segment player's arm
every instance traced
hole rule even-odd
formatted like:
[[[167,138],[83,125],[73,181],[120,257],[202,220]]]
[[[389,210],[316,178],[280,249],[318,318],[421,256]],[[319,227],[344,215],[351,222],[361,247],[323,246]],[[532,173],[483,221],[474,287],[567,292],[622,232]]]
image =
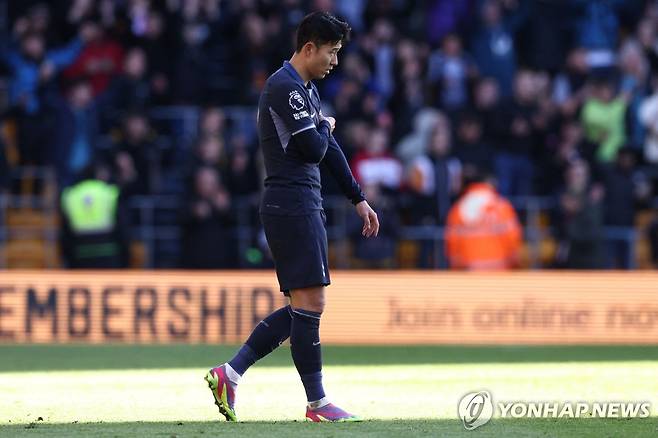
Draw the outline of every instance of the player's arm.
[[[332,134],[329,138],[327,151],[320,165],[327,169],[337,182],[341,190],[354,206],[366,198],[365,197],[359,185],[353,176],[346,158],[342,150]]]
[[[298,148],[305,161],[312,163],[320,163],[324,158],[330,143],[330,127],[329,122],[323,120],[316,129],[314,125],[308,128],[293,134],[291,141],[295,142],[298,146]]]
[[[364,223],[362,234],[367,237],[377,236],[379,228],[379,223],[377,215],[368,204],[360,187],[353,176],[344,153],[333,136],[330,135],[328,149],[320,165],[325,167],[338,183],[340,188],[350,201],[356,206],[357,214],[363,219]]]
[[[306,91],[297,84],[286,82],[273,85],[270,91],[271,95],[269,110],[276,126],[290,134],[290,139],[284,148],[294,145],[295,151],[299,153],[305,162],[314,163],[320,163],[326,153],[331,129],[330,123],[324,120],[316,127],[315,123],[311,116],[310,104]]]

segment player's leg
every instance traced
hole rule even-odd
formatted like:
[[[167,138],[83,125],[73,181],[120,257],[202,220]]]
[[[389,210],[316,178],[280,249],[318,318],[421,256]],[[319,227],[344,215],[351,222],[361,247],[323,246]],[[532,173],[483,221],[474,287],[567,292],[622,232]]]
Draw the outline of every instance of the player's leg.
[[[292,316],[292,310],[290,306],[285,306],[275,311],[259,322],[250,335],[245,343],[236,354],[227,364],[238,374],[242,376],[247,369],[257,361],[261,359],[273,351],[285,341],[289,337],[291,328]]]
[[[323,286],[290,290],[290,297],[293,317],[290,337],[292,357],[305,389],[308,402],[306,418],[311,421],[358,421],[357,417],[344,411],[329,402],[324,391],[322,380],[322,358],[319,331],[321,316],[324,310],[325,296],[325,290]]]
[[[247,340],[230,361],[209,370],[205,378],[208,383],[220,412],[225,416],[228,421],[237,421],[234,407],[236,390],[240,379],[246,370],[258,360],[264,357],[275,349],[291,335],[292,309],[288,305],[275,311],[258,323]]]
[[[303,383],[309,402],[315,402],[324,398],[325,394],[322,384],[322,361],[319,334],[320,319],[324,308],[324,287],[321,286],[290,291],[290,298],[293,315],[290,336],[292,357]]]

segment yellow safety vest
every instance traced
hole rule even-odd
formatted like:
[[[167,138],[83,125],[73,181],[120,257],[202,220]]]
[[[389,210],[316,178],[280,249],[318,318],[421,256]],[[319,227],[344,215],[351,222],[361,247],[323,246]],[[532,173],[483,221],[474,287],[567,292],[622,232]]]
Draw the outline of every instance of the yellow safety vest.
[[[62,209],[69,221],[72,231],[78,234],[87,234],[109,232],[115,227],[119,190],[116,186],[97,180],[86,180],[64,190],[61,198]]]

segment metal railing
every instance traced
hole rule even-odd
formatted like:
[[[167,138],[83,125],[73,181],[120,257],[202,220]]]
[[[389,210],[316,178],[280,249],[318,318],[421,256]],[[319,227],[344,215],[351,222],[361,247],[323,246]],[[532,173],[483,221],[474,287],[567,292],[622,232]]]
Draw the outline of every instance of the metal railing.
[[[147,267],[159,267],[155,257],[155,249],[160,241],[173,240],[179,243],[182,236],[180,226],[172,224],[156,225],[154,221],[156,210],[169,210],[177,214],[184,207],[180,199],[173,197],[155,197],[142,196],[131,199],[130,207],[140,219],[133,230],[133,238],[141,240],[147,249]],[[515,207],[525,215],[524,237],[529,249],[528,260],[530,268],[541,268],[540,247],[542,240],[552,235],[552,229],[539,226],[541,213],[554,206],[553,200],[546,198],[526,197],[512,200]],[[249,219],[253,214],[253,209],[257,208],[257,201],[253,198],[236,198],[234,202],[237,220],[237,224],[233,230],[237,242],[239,267],[248,267],[243,256],[251,243],[257,230]],[[440,226],[405,226],[400,228],[398,240],[431,243],[433,252],[434,268],[445,268],[443,253],[444,243],[444,228]],[[354,214],[350,204],[341,197],[324,199],[324,204],[329,220],[327,231],[329,241],[335,243],[344,243],[349,239],[347,227],[348,215]],[[633,268],[636,264],[634,258],[634,248],[638,238],[638,232],[634,228],[616,227],[604,227],[605,241],[623,241],[628,243],[628,256]],[[341,261],[341,268],[349,269],[351,265],[346,245],[334,245],[334,250],[339,251],[336,258]]]
[[[173,196],[135,196],[128,202],[133,220],[131,231],[132,239],[143,243],[146,251],[145,268],[177,267],[175,260],[181,254],[169,254],[169,262],[161,263],[158,248],[164,244],[174,248],[180,248],[182,237],[181,226],[177,219],[185,207],[180,198]],[[7,210],[21,208],[39,209],[50,215],[55,215],[56,204],[37,195],[0,195],[0,248],[9,240],[38,236],[48,243],[49,251],[56,251],[58,232],[54,222],[42,227],[21,224],[7,227]],[[515,199],[514,205],[525,214],[524,237],[529,249],[529,268],[541,268],[540,246],[542,240],[552,234],[552,229],[539,226],[539,215],[551,206],[551,201],[540,198]],[[238,267],[249,267],[244,256],[259,229],[251,222],[258,202],[252,197],[234,199],[237,223],[233,230],[237,243]],[[442,268],[444,241],[444,229],[439,226],[406,226],[399,229],[398,241],[424,242],[432,245],[434,268]],[[349,240],[347,227],[348,215],[354,214],[350,204],[342,198],[329,198],[324,201],[329,223],[327,231],[330,243],[343,243]],[[627,243],[628,256],[632,268],[636,266],[634,249],[638,239],[638,231],[633,228],[617,227],[605,227],[605,241],[621,241]],[[340,252],[336,258],[341,261],[341,268],[349,269],[351,265],[347,245],[334,245],[335,250]],[[7,260],[0,258],[0,267],[7,267]],[[169,217],[167,221],[158,220],[159,215]],[[0,251],[0,257],[4,256],[4,251]]]
[[[17,241],[36,240],[44,243],[44,258],[47,269],[56,267],[57,243],[59,231],[57,219],[57,196],[54,170],[47,167],[38,167],[26,166],[12,169],[10,173],[10,186],[14,186],[16,182],[20,186],[23,181],[32,181],[22,188],[21,194],[6,194],[0,193],[0,268],[8,267],[7,250],[9,241]],[[10,211],[36,212],[40,219],[37,224],[21,223],[9,225],[8,216]],[[40,186],[41,190],[37,190]]]

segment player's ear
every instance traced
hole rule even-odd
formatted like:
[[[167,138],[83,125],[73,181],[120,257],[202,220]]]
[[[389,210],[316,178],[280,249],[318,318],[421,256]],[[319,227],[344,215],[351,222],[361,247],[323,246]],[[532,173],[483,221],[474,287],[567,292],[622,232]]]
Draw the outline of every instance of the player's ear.
[[[309,56],[313,55],[314,52],[316,48],[315,44],[313,42],[309,41],[303,46],[302,51],[305,54],[303,55]]]

